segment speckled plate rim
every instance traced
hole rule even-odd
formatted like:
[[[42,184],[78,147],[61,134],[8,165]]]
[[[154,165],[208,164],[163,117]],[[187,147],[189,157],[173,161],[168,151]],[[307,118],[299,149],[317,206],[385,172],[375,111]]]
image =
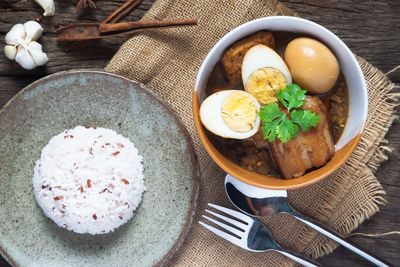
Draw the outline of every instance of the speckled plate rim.
[[[159,262],[154,265],[157,266],[163,266],[176,252],[182,244],[185,238],[188,233],[193,222],[195,213],[197,209],[197,205],[199,193],[199,186],[200,172],[196,154],[195,154],[193,142],[181,119],[168,103],[164,102],[157,94],[149,89],[143,84],[134,80],[113,73],[105,72],[101,70],[85,69],[79,69],[75,70],[71,70],[58,72],[42,78],[30,84],[22,89],[3,106],[0,110],[0,118],[9,106],[17,99],[37,86],[50,80],[56,79],[59,77],[69,75],[91,73],[110,76],[127,81],[136,85],[141,90],[165,107],[167,111],[174,119],[184,135],[188,145],[188,149],[191,156],[191,163],[193,167],[192,178],[193,181],[191,193],[191,203],[186,217],[186,221],[180,234],[174,244],[164,257]],[[19,266],[15,260],[11,256],[7,254],[5,250],[0,243],[0,254],[5,260],[13,266]]]

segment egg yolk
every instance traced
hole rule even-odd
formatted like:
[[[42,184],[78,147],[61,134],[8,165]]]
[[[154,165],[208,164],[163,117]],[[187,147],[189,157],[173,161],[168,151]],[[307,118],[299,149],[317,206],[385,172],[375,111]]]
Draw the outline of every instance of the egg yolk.
[[[254,126],[256,121],[257,111],[257,107],[252,98],[243,92],[237,92],[229,95],[225,98],[222,104],[221,110],[223,119],[226,125],[232,130],[238,132],[246,132],[251,130]]]
[[[276,94],[278,89],[285,90],[287,83],[285,76],[280,71],[275,68],[270,67],[266,67],[257,70],[252,73],[249,78],[246,85],[246,91],[252,95],[262,104],[274,103],[278,101]]]

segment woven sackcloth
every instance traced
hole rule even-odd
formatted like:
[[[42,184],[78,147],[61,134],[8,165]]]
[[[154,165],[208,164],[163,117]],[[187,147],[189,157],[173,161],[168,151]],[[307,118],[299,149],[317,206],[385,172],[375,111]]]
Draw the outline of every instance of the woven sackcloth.
[[[201,226],[198,222],[208,202],[231,207],[223,189],[224,172],[213,162],[204,149],[196,132],[192,116],[192,95],[197,72],[207,53],[219,39],[232,29],[245,22],[261,17],[277,15],[295,15],[292,11],[271,0],[244,0],[226,1],[204,0],[158,0],[146,14],[142,20],[198,18],[198,26],[144,33],[134,36],[127,40],[105,68],[106,71],[116,73],[141,82],[154,91],[176,111],[186,126],[193,140],[201,171],[199,200],[196,215],[192,226],[184,242],[178,251],[166,264],[176,266],[291,266],[294,262],[275,252],[259,253],[251,253],[223,240]],[[368,85],[369,104],[368,121],[360,142],[344,166],[322,181],[307,187],[290,191],[289,196],[290,203],[298,210],[346,236],[361,223],[379,210],[379,205],[384,203],[384,191],[373,172],[385,158],[384,136],[394,117],[393,114],[396,103],[391,92],[393,85],[381,72],[359,57],[359,63],[364,73]],[[282,246],[315,258],[328,254],[336,248],[336,244],[287,215],[278,215],[265,220],[276,239]]]

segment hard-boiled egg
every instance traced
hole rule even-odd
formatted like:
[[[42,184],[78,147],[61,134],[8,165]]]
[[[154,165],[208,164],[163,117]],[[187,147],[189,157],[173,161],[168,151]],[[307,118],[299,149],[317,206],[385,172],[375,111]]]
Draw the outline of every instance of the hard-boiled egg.
[[[324,94],[331,90],[339,76],[339,64],[335,56],[329,48],[322,43],[312,38],[301,37],[293,40],[286,47],[284,54],[284,58],[289,68],[295,82],[310,93],[315,94]]]
[[[276,91],[279,89],[285,90],[287,84],[291,84],[292,80],[290,73],[283,59],[272,49],[264,45],[256,45],[249,49],[244,57],[242,65],[242,79],[245,90],[251,94],[262,104],[267,104],[271,102],[277,102]]]
[[[256,133],[260,126],[260,120],[258,114],[260,107],[260,105],[256,99],[250,94],[240,90],[224,90],[213,94],[206,98],[202,103],[200,107],[200,118],[204,126],[211,132],[217,135],[225,138],[242,139],[250,137]]]

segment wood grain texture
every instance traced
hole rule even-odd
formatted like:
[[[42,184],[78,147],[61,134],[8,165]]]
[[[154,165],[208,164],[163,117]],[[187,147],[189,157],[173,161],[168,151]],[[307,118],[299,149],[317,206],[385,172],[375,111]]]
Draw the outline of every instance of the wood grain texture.
[[[400,11],[400,1],[373,1],[351,0],[332,1],[326,0],[281,0],[285,5],[294,10],[302,17],[318,23],[328,28],[342,39],[352,51],[366,60],[385,73],[400,65],[400,19],[398,15]],[[388,160],[381,165],[376,174],[387,193],[386,197],[387,203],[379,212],[370,219],[365,221],[355,232],[366,233],[380,233],[392,231],[400,231],[400,163],[400,124],[398,120],[393,123],[386,137],[394,150],[389,156]],[[358,236],[353,236],[348,239],[370,252],[383,259],[394,266],[400,266],[400,235],[387,236],[375,238]],[[331,254],[319,260],[324,266],[373,266],[361,258],[342,247],[340,247]],[[400,83],[400,69],[388,76],[396,83]]]
[[[400,64],[400,18],[400,1],[394,0],[375,1],[355,0],[281,0],[284,4],[296,11],[301,17],[306,18],[321,24],[337,34],[349,47],[353,52],[367,60],[376,67],[385,73]],[[92,43],[89,47],[81,50],[66,53],[62,46],[55,42],[55,22],[62,26],[75,22],[98,22],[104,19],[122,4],[125,0],[96,0],[97,9],[76,14],[74,5],[68,0],[56,0],[56,14],[54,18],[43,18],[40,22],[46,30],[40,40],[51,61],[45,66],[32,71],[26,71],[20,68],[18,64],[9,61],[0,52],[0,106],[2,106],[25,86],[41,77],[58,71],[81,68],[103,68],[126,38],[115,38]],[[374,216],[362,224],[356,231],[364,233],[377,233],[400,230],[400,163],[400,123],[396,120],[386,136],[394,150],[389,156],[388,160],[381,165],[376,174],[386,191],[387,204]],[[41,8],[32,0],[0,0],[0,47],[4,46],[4,36],[13,25],[37,18],[43,13]],[[376,238],[353,236],[348,239],[395,266],[400,266],[400,254],[397,250],[400,246],[400,235],[394,235]],[[356,255],[340,247],[330,255],[326,256],[319,260],[324,266],[369,266],[369,264]],[[140,19],[151,6],[154,0],[144,0],[141,5],[128,16],[124,21]],[[388,76],[395,82],[400,83],[400,69]],[[0,256],[0,267],[10,266]]]
[[[28,71],[21,68],[17,63],[10,61],[2,55],[0,58],[0,76],[18,76],[39,75],[43,76],[55,72],[72,69],[87,68],[103,68],[116,52],[127,37],[118,37],[93,43],[86,48],[66,53],[64,49],[67,44],[57,43],[55,39],[56,35],[56,28],[55,23],[58,27],[77,22],[99,22],[103,20],[126,1],[122,0],[99,0],[94,2],[97,4],[97,9],[89,9],[77,14],[74,6],[70,0],[56,0],[56,13],[54,17],[44,17],[40,22],[45,31],[39,41],[42,45],[50,60],[46,66],[38,68],[32,71]],[[15,23],[23,23],[29,20],[36,20],[43,12],[41,8],[32,0],[20,1],[22,0],[2,0],[0,3],[0,36],[0,43],[1,49],[4,45],[4,36]],[[151,7],[153,1],[148,0],[144,1],[123,20],[130,21],[140,19],[145,12]]]
[[[400,64],[400,51],[399,47],[400,31],[400,20],[399,16],[400,6],[400,1],[391,1],[339,0],[335,1],[325,0],[282,0],[281,2],[298,13],[301,17],[306,18],[318,23],[332,31],[344,41],[355,54],[361,56],[373,65],[377,67],[385,73]],[[400,72],[396,72],[390,76],[394,81],[400,81]]]

